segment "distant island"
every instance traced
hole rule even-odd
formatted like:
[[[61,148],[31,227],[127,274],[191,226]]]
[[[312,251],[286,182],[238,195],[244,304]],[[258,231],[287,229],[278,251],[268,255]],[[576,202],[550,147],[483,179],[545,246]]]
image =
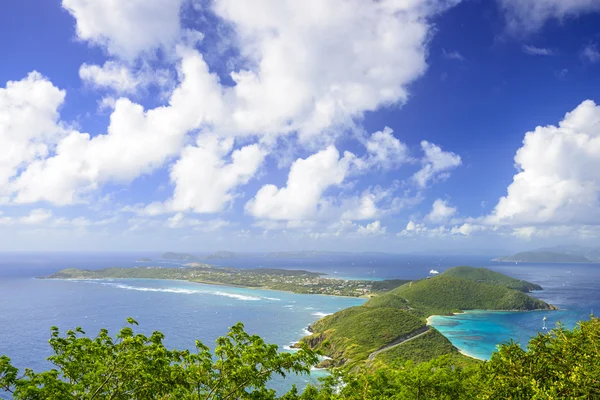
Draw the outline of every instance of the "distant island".
[[[493,261],[503,262],[544,263],[600,263],[600,248],[591,248],[580,246],[571,246],[565,245],[563,246],[558,246],[538,249],[530,251],[522,252],[513,255],[494,258]]]
[[[409,281],[406,280],[385,280],[381,281],[336,279],[324,277],[325,274],[299,270],[269,269],[265,268],[251,269],[227,268],[216,267],[198,262],[194,262],[182,267],[144,267],[122,268],[109,268],[98,270],[77,269],[71,268],[62,270],[43,279],[95,279],[118,278],[153,279],[164,279],[183,280],[200,283],[265,289],[278,290],[302,294],[316,294],[358,297],[368,296],[372,294],[388,291]]]
[[[196,260],[199,258],[191,254],[185,253],[166,252],[161,255],[161,259],[169,260],[186,261]]]
[[[143,257],[141,258],[136,262],[151,262],[152,260],[152,259],[147,257]]]
[[[309,327],[310,335],[300,341],[314,349],[319,350],[329,357],[321,366],[342,366],[353,369],[362,366],[372,369],[395,362],[412,361],[418,363],[444,355],[451,357],[459,364],[478,362],[461,354],[449,340],[428,324],[428,318],[433,315],[446,315],[467,310],[505,310],[510,311],[555,310],[556,307],[528,295],[524,292],[542,289],[539,285],[516,279],[482,268],[456,267],[436,276],[406,283],[388,292],[373,297],[363,305],[346,309],[321,319]]]

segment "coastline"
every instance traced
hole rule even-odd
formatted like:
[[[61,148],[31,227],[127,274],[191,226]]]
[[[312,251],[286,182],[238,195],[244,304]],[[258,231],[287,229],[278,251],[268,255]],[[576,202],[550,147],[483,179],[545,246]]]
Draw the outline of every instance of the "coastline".
[[[368,295],[354,296],[337,295],[316,293],[304,293],[287,290],[266,288],[266,287],[247,286],[216,282],[207,282],[196,280],[169,278],[137,278],[115,277],[91,278],[60,278],[38,277],[34,277],[33,280],[49,280],[72,281],[92,281],[115,280],[139,280],[162,281],[172,281],[185,282],[195,284],[216,286],[236,288],[252,290],[262,290],[275,292],[290,293],[298,295],[322,296],[342,298],[361,299],[367,300],[370,298]]]

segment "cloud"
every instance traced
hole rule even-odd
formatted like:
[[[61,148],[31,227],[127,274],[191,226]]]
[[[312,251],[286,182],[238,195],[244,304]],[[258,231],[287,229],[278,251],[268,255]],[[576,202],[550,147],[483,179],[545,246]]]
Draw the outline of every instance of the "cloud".
[[[600,224],[600,107],[590,100],[586,100],[571,112],[567,113],[557,126],[539,126],[534,130],[526,133],[522,146],[517,152],[514,160],[518,170],[507,190],[507,194],[499,200],[492,213],[484,220],[489,224],[513,226],[538,226]]]
[[[161,166],[169,159],[179,154],[186,134],[206,123],[217,113],[221,104],[220,91],[216,78],[208,72],[208,68],[199,54],[193,51],[182,52],[180,68],[181,82],[170,98],[168,105],[146,110],[142,106],[124,98],[118,99],[111,115],[107,133],[93,137],[86,133],[72,131],[57,143],[54,155],[32,161],[10,187],[16,194],[14,201],[18,203],[28,203],[47,201],[56,204],[71,204],[81,201],[81,196],[98,188],[106,182],[126,183]]]
[[[440,199],[436,199],[433,204],[431,212],[425,217],[426,220],[433,223],[441,223],[447,220],[456,214],[457,210],[456,208],[450,206],[447,201]]]
[[[596,0],[497,0],[504,12],[508,31],[514,34],[531,33],[536,31],[543,27],[548,20],[554,19],[561,21],[570,17],[576,17],[583,14],[600,11],[600,3]]]
[[[90,64],[82,64],[79,71],[79,76],[87,85],[97,89],[111,90],[116,93],[121,94],[135,94],[151,85],[155,85],[159,87],[167,87],[171,82],[172,78],[167,70],[163,69],[152,69],[146,64],[143,65],[135,72],[125,64],[114,61],[107,61],[102,66]]]
[[[457,51],[452,51],[448,52],[444,49],[443,48],[442,53],[445,58],[450,60],[465,61],[465,59],[463,55]]]
[[[369,167],[373,166],[384,169],[390,169],[398,166],[411,160],[408,154],[408,147],[393,136],[393,130],[386,126],[383,130],[372,133],[365,143],[367,151],[367,155],[364,160],[364,167]]]
[[[48,80],[39,73],[34,71],[25,78],[19,81],[8,81],[5,88],[0,88],[0,148],[2,152],[0,159],[0,199],[3,194],[7,194],[9,181],[24,167],[29,163],[46,156],[51,152],[53,144],[62,137],[64,131],[58,122],[59,118],[58,108],[63,104],[65,92],[56,87]]]
[[[251,3],[234,0],[218,0],[213,4],[217,15],[232,24],[236,36],[234,40],[243,58],[247,60],[245,69],[230,74],[236,84],[232,92],[236,103],[231,122],[239,131],[271,133],[298,132],[302,141],[322,141],[338,133],[331,127],[351,124],[353,119],[382,106],[405,102],[408,97],[407,86],[426,71],[426,50],[431,30],[428,18],[459,2],[391,1],[334,0],[330,1],[311,0],[300,2],[293,0],[265,0]]]
[[[585,46],[581,53],[582,58],[591,63],[595,63],[600,62],[600,52],[598,48],[597,44],[587,44],[589,45]]]
[[[427,47],[432,34],[431,19],[460,1],[377,1],[343,0],[321,1],[263,0],[252,4],[229,0],[216,0],[211,9],[230,28],[228,37],[241,61],[229,72],[231,80],[223,84],[198,51],[185,47],[200,40],[200,36],[181,29],[180,15],[182,0],[135,0],[124,2],[109,0],[63,0],[62,5],[75,17],[79,39],[104,48],[111,58],[102,65],[82,64],[79,75],[93,89],[135,95],[138,88],[154,84],[161,71],[155,68],[149,76],[145,66],[152,66],[156,50],[176,49],[159,62],[177,63],[177,85],[163,105],[151,109],[124,97],[104,96],[100,108],[112,110],[105,133],[93,135],[72,127],[59,119],[58,110],[66,94],[35,72],[21,82],[21,93],[0,104],[0,114],[12,102],[22,102],[30,112],[17,115],[26,134],[0,126],[0,143],[20,147],[18,160],[0,161],[0,202],[28,203],[47,202],[58,206],[86,202],[106,184],[125,185],[168,165],[175,192],[167,201],[150,204],[144,211],[149,214],[192,211],[202,213],[218,212],[229,206],[238,194],[236,188],[247,183],[257,173],[269,151],[273,150],[280,137],[292,137],[312,152],[330,145],[335,138],[348,132],[363,132],[360,123],[364,113],[408,101],[408,86],[426,72]],[[281,219],[303,219],[318,212],[327,188],[340,185],[353,169],[392,169],[410,161],[406,146],[396,138],[388,127],[363,139],[367,154],[360,159],[347,152],[342,157],[334,146],[303,159],[299,157],[292,166],[286,188],[265,184],[245,207],[248,213],[258,218]],[[377,219],[382,212],[374,197],[363,193],[351,197],[343,210],[359,219]],[[438,156],[451,155],[433,144],[426,152],[437,148],[440,153],[425,160],[418,180],[423,186],[433,179],[442,179],[452,166],[444,166]],[[324,173],[318,168],[318,179],[308,179],[302,171],[320,160],[332,168]],[[43,90],[38,97],[30,99],[24,94]]]
[[[33,225],[42,223],[48,221],[53,215],[51,210],[43,209],[34,209],[26,216],[20,218],[20,223],[25,224]]]
[[[246,183],[253,177],[263,161],[266,154],[265,150],[256,144],[249,145],[233,151],[233,139],[220,139],[209,136],[204,136],[199,138],[196,146],[187,146],[183,151],[180,158],[173,166],[171,170],[171,180],[174,184],[175,188],[172,199],[165,204],[165,209],[169,211],[185,211],[189,210],[199,213],[214,213],[220,211],[231,202],[234,196],[232,192],[238,186]],[[228,155],[230,159],[229,163],[224,160]]]
[[[166,48],[173,45],[181,34],[180,19],[180,11],[183,0],[129,0],[125,1],[105,0],[62,0],[62,6],[75,18],[78,39],[106,48],[109,53],[124,59],[131,60],[135,59],[140,53],[151,52],[161,47]]]
[[[363,226],[359,226],[357,230],[357,234],[361,236],[377,236],[382,235],[386,233],[386,227],[382,226],[380,221],[378,220]]]
[[[112,88],[119,92],[126,93],[134,93],[140,86],[144,85],[144,81],[133,75],[129,69],[125,65],[119,64],[113,61],[108,61],[103,66],[82,64],[79,71],[80,78],[85,82],[95,87],[102,88]]]
[[[525,54],[532,55],[552,56],[556,54],[553,50],[546,48],[537,47],[532,45],[523,45],[522,49]]]
[[[408,223],[405,229],[397,234],[398,237],[431,237],[429,238],[441,237],[449,234],[449,231],[444,225],[431,228],[426,225],[421,223],[417,223],[411,220]]]
[[[421,161],[422,167],[418,172],[414,174],[413,178],[419,187],[425,188],[429,182],[429,181],[437,179],[446,179],[449,175],[449,171],[461,165],[461,157],[455,153],[443,151],[440,147],[432,143],[426,141],[422,141],[421,146],[425,154]]]
[[[166,224],[167,227],[175,229],[179,228],[192,227],[194,230],[204,232],[213,232],[218,230],[229,225],[229,222],[221,219],[203,220],[196,219],[192,218],[186,218],[184,213],[179,212],[167,219]]]
[[[463,224],[452,228],[450,233],[454,235],[460,234],[461,235],[466,236],[470,236],[472,233],[485,231],[489,229],[490,228],[484,225],[482,225],[469,223],[465,223]]]
[[[291,166],[286,187],[278,188],[271,184],[263,186],[257,193],[255,197],[246,204],[246,212],[257,218],[280,220],[300,220],[314,217],[318,210],[318,206],[323,192],[331,186],[340,185],[348,173],[351,164],[355,159],[354,153],[346,152],[341,158],[337,149],[333,146],[329,147],[304,159],[297,159]]]

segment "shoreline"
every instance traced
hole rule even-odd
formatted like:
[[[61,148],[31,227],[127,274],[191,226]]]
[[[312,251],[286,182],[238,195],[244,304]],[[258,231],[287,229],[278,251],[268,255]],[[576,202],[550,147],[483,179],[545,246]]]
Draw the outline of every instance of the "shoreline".
[[[362,299],[367,300],[371,298],[366,295],[356,296],[350,296],[314,293],[301,293],[287,290],[266,288],[265,287],[247,286],[216,282],[207,282],[196,280],[169,278],[136,278],[114,277],[92,278],[58,278],[38,277],[34,277],[33,280],[46,280],[69,281],[91,281],[114,280],[136,280],[167,281],[185,282],[194,284],[207,285],[255,290],[262,290],[275,292],[290,293],[298,295],[323,296],[356,299]]]
[[[448,340],[452,343],[453,346],[457,349],[459,353],[465,356],[482,361],[488,361],[487,359],[479,357],[469,353],[469,352],[460,348],[450,341],[450,339],[440,331],[437,332],[441,333]],[[431,315],[426,318],[426,325],[429,326],[434,327],[432,328],[437,329],[432,323],[431,319],[435,317],[448,317],[468,313],[465,311],[463,311],[459,313],[452,313],[452,315]]]

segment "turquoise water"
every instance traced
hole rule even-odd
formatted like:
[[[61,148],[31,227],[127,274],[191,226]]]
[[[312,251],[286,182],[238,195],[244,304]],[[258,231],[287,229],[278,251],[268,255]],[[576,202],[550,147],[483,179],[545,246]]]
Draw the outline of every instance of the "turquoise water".
[[[96,269],[111,266],[129,267],[139,265],[135,260],[150,254],[127,253],[0,253],[0,354],[7,354],[19,368],[30,367],[38,371],[50,367],[44,359],[51,353],[48,344],[50,326],[57,325],[64,331],[81,325],[89,335],[95,335],[100,328],[107,328],[113,333],[124,326],[127,317],[138,319],[140,332],[148,334],[153,330],[165,332],[167,347],[192,348],[197,338],[210,346],[237,321],[244,321],[247,331],[263,336],[267,342],[278,344],[283,351],[307,333],[306,327],[324,315],[364,303],[363,299],[313,295],[301,295],[282,292],[196,284],[186,282],[146,280],[76,281],[37,280],[32,277],[48,274],[67,267]],[[546,315],[549,328],[560,321],[571,327],[579,320],[587,319],[593,310],[600,310],[600,265],[578,265],[508,264],[492,263],[481,257],[451,257],[378,254],[340,255],[309,259],[280,259],[253,257],[223,261],[224,265],[245,268],[267,267],[274,268],[304,269],[326,273],[333,277],[418,279],[426,277],[433,267],[441,272],[454,265],[485,266],[508,275],[540,284],[545,290],[532,294],[559,307],[561,311],[521,313],[490,313],[474,312],[451,317],[435,318],[434,325],[462,350],[479,358],[488,358],[498,344],[513,338],[524,344],[542,328],[542,318]],[[323,374],[314,370],[310,377],[293,377],[273,382],[276,389],[286,389],[294,382],[301,387]]]
[[[489,267],[511,276],[540,284],[545,289],[531,294],[561,309],[557,311],[508,312],[496,312],[474,311],[452,316],[437,316],[430,319],[431,324],[448,338],[455,346],[468,355],[482,359],[489,359],[498,344],[506,342],[511,339],[518,341],[524,348],[532,336],[540,332],[545,332],[543,318],[547,318],[546,325],[549,330],[559,322],[572,329],[578,321],[587,320],[594,311],[600,311],[600,265],[569,264],[549,265],[522,264],[517,266],[511,265],[496,265]]]

